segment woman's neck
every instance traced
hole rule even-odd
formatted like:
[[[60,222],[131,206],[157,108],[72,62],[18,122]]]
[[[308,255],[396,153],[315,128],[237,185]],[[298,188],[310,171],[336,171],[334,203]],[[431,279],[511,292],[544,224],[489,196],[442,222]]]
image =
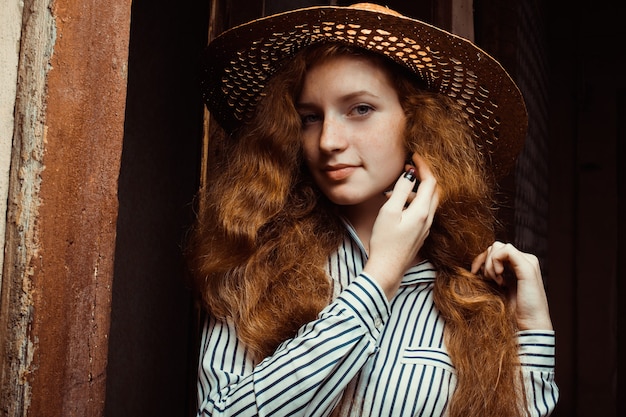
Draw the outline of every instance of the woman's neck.
[[[341,211],[344,217],[350,222],[366,251],[369,255],[369,245],[373,227],[381,207],[386,201],[386,197],[382,195],[380,199],[372,199],[359,205],[345,206],[341,206]]]
[[[359,205],[347,206],[341,206],[340,210],[342,214],[349,222],[352,226],[368,255],[370,254],[370,242],[373,227],[381,207],[387,201],[387,197],[382,196],[381,200],[373,199]],[[424,260],[418,252],[414,258],[413,265],[417,264]]]

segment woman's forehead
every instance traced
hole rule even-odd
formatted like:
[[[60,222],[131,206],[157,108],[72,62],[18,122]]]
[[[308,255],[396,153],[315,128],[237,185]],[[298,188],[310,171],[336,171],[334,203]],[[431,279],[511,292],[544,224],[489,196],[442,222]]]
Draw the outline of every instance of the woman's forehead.
[[[309,68],[305,75],[302,94],[315,94],[320,89],[339,95],[352,96],[369,95],[374,98],[382,95],[391,89],[395,92],[395,87],[391,81],[388,69],[376,60],[372,60],[362,56],[341,55],[322,60]]]

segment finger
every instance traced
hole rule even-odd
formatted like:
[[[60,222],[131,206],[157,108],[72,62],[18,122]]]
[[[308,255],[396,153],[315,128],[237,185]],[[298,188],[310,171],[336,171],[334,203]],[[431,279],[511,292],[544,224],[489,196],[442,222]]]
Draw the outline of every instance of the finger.
[[[470,270],[473,274],[477,274],[484,265],[485,261],[487,257],[487,251],[484,251],[475,257],[471,265],[471,269]]]
[[[520,279],[524,279],[527,277],[540,277],[541,275],[538,265],[538,261],[534,262],[537,258],[533,255],[527,254],[522,252],[512,245],[500,242],[496,242],[493,246],[491,256],[494,274],[501,276],[503,281],[513,284]]]
[[[413,160],[417,178],[419,182],[419,186],[414,190],[416,194],[414,199],[429,199],[431,203],[429,208],[433,211],[437,208],[439,200],[438,197],[437,182],[430,169],[429,165],[426,160],[416,153],[414,153],[412,158]],[[434,195],[436,199],[432,201]]]
[[[504,267],[503,260],[498,256],[502,256],[501,248],[504,245],[500,242],[495,242],[487,249],[483,268],[483,274],[484,276],[493,280],[500,285],[503,285],[505,281],[503,277]]]
[[[416,173],[417,177],[420,181],[420,182],[428,179],[435,179],[430,169],[430,167],[426,160],[422,156],[417,153],[413,153],[412,159],[414,163],[413,165],[416,169]]]
[[[483,266],[483,274],[487,277],[491,278],[495,278],[495,274],[493,270],[493,261],[492,256],[493,246],[489,246],[486,251],[485,254],[486,252],[485,260]]]
[[[411,215],[415,219],[421,221],[429,229],[433,222],[439,203],[439,187],[427,161],[418,154],[414,152],[413,157],[413,161],[417,170],[417,175],[419,182],[415,195],[407,207],[407,214]]]
[[[407,198],[407,201],[410,203],[415,197],[417,188],[418,188],[420,182],[418,178],[414,183],[412,191]],[[406,163],[404,169],[404,173],[409,172],[412,168],[417,173],[417,169],[415,165],[408,163]],[[383,192],[383,194],[388,198],[390,198],[393,192],[393,189],[390,189]]]
[[[505,263],[510,264],[512,259],[512,251],[518,251],[511,245],[507,245],[501,242],[497,241],[490,247],[490,257],[494,273],[499,275],[504,272]]]
[[[396,182],[392,190],[391,191],[384,192],[388,199],[387,204],[403,208],[408,201],[409,198],[412,191],[413,186],[417,180],[416,176],[416,172],[414,168],[409,168]]]
[[[533,255],[525,253],[510,244],[499,243],[494,249],[493,257],[494,259],[494,263],[501,263],[503,273],[506,266],[509,267],[518,279],[525,277],[540,277],[541,275],[539,263],[537,257]]]

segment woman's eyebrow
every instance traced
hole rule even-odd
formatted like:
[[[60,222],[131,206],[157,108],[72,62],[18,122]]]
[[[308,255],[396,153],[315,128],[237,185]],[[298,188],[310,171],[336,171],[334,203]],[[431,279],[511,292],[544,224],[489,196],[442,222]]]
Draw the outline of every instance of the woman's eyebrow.
[[[358,90],[360,91],[351,92],[339,97],[338,100],[340,102],[347,102],[353,100],[357,98],[365,97],[369,97],[377,99],[380,97],[369,90]],[[319,107],[316,104],[307,102],[299,101],[295,103],[296,108],[301,109],[306,109],[315,108]]]
[[[379,96],[368,90],[359,90],[361,91],[356,91],[345,95],[341,97],[340,98],[341,101],[350,101],[354,99],[366,96],[373,98],[379,98]]]

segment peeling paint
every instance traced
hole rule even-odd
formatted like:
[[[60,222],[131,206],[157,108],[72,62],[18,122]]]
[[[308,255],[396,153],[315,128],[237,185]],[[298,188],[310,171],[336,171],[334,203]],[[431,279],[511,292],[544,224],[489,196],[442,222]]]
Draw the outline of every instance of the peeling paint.
[[[46,1],[31,1],[24,4],[18,80],[15,108],[15,121],[12,156],[12,169],[9,179],[7,211],[5,263],[3,273],[0,324],[1,346],[3,355],[0,403],[4,404],[1,411],[6,416],[26,416],[30,404],[32,393],[28,377],[34,370],[33,360],[36,355],[38,339],[31,337],[33,310],[33,279],[35,265],[39,256],[39,246],[37,220],[40,205],[39,192],[41,184],[41,174],[43,170],[45,124],[46,76],[55,42],[55,24]],[[23,384],[12,384],[18,380]]]
[[[30,0],[24,6],[14,138],[7,216],[7,253],[0,305],[0,342],[1,366],[0,417],[55,415],[86,417],[103,415],[106,364],[117,207],[117,183],[122,146],[130,11],[128,0],[101,3],[76,0]]]
[[[3,2],[3,12],[0,16],[0,64],[0,112],[0,245],[0,290],[2,286],[2,281],[4,258],[4,250],[6,223],[5,224],[8,196],[8,189],[11,149],[13,140],[14,118],[20,38],[23,3],[18,1],[12,2]]]

